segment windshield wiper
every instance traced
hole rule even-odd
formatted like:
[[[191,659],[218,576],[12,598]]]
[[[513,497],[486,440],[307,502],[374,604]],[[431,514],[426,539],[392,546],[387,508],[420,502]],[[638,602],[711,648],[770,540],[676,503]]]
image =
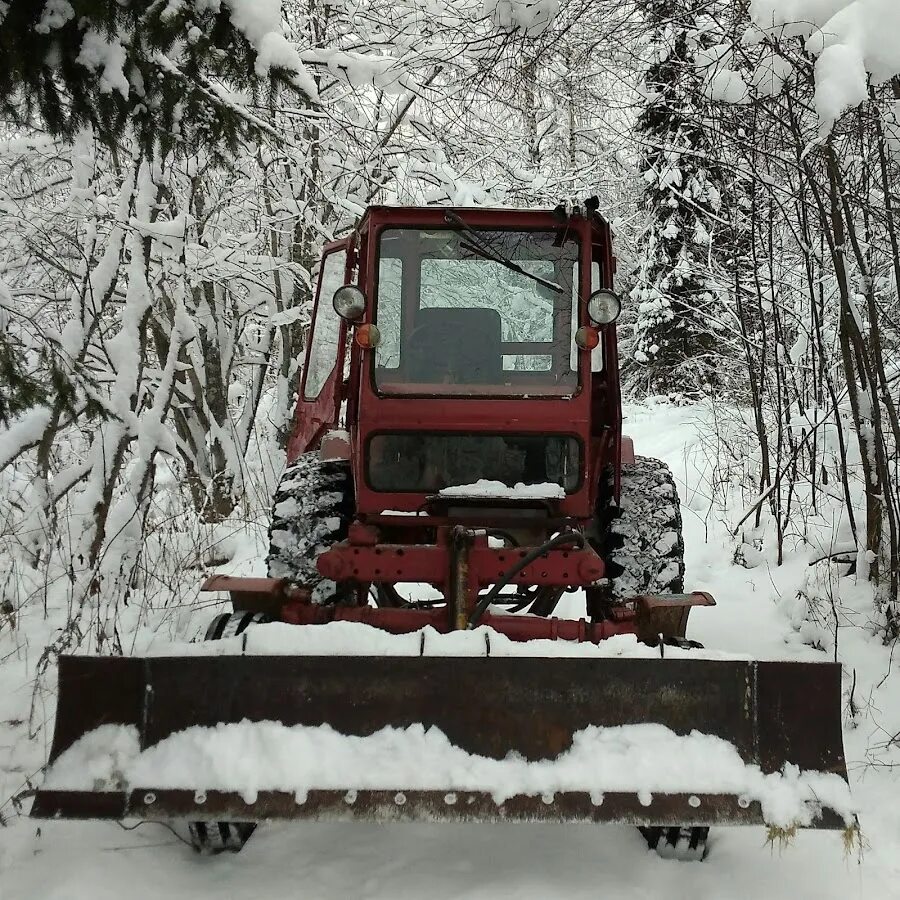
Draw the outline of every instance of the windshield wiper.
[[[563,294],[564,290],[561,286],[528,271],[515,262],[503,256],[492,247],[486,237],[467,224],[455,213],[447,211],[444,219],[476,240],[478,245],[462,242],[460,246],[484,258],[502,265],[512,271],[522,275],[559,294]]]

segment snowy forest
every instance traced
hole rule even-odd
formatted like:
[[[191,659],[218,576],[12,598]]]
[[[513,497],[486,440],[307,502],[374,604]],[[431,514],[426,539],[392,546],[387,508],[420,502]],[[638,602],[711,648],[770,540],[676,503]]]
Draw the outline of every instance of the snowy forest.
[[[900,680],[892,665],[900,634],[900,225],[900,3],[887,0],[0,0],[0,896],[88,896],[105,876],[133,892],[135,871],[158,879],[145,896],[200,896],[205,884],[192,864],[172,863],[169,832],[80,831],[77,822],[38,826],[26,817],[53,739],[57,657],[67,653],[132,654],[160,642],[198,640],[225,600],[198,593],[211,573],[263,574],[271,500],[284,464],[323,245],[350,232],[369,205],[543,208],[595,198],[614,233],[625,429],[640,452],[665,457],[677,480],[685,519],[686,587],[712,591],[722,609],[697,612],[703,644],[727,652],[843,662],[843,722],[852,789],[861,810],[861,840],[847,854],[833,835],[803,834],[772,855],[759,835],[725,837],[703,872],[640,867],[643,851],[626,838],[552,837],[453,837],[472,867],[457,873],[436,848],[444,839],[309,833],[301,852],[285,830],[261,846],[272,896],[286,892],[292,872],[349,841],[347,873],[312,873],[312,896],[349,896],[378,859],[363,896],[499,896],[510,887],[492,867],[513,871],[522,896],[589,895],[609,875],[611,896],[678,896],[898,896]],[[522,881],[543,846],[547,868]],[[584,871],[584,859],[600,855],[603,875]],[[230,869],[249,892],[258,874]],[[402,872],[383,865],[393,853],[409,864]]]

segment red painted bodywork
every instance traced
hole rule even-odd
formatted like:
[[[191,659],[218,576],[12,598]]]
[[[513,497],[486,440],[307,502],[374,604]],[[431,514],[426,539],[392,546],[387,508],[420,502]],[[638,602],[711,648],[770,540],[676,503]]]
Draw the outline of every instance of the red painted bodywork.
[[[446,587],[451,569],[451,552],[447,542],[419,545],[378,543],[366,545],[355,545],[349,542],[340,542],[320,557],[319,570],[327,578],[337,581],[352,579],[362,582],[408,582],[429,583],[439,587]],[[603,560],[589,547],[582,549],[553,549],[510,579],[510,584],[525,585],[581,586],[594,584],[604,576]],[[469,555],[468,564],[473,583],[481,587],[495,584],[511,566],[526,554],[526,550],[488,547],[482,538],[477,537]]]
[[[302,625],[318,625],[336,621],[363,623],[392,634],[409,634],[430,626],[440,633],[447,633],[451,630],[444,609],[421,610],[362,607],[319,606],[301,603],[288,603],[281,608],[281,620],[287,623]],[[614,619],[605,619],[595,623],[583,619],[573,620],[520,615],[493,615],[487,612],[481,619],[481,624],[517,642],[545,639],[597,643],[616,634],[636,634],[635,613],[631,610],[622,610],[622,614]]]
[[[354,328],[372,322],[379,263],[377,255],[378,237],[385,228],[412,227],[439,229],[448,227],[445,208],[371,207],[350,238],[327,245],[324,253],[345,253],[345,283],[358,285],[368,298],[366,314],[352,326],[341,324],[331,373],[317,399],[305,399],[304,375],[287,460],[322,446],[323,458],[336,458],[327,432],[338,427],[349,431],[349,454],[355,493],[356,513],[349,540],[335,545],[318,558],[319,571],[328,579],[369,583],[426,582],[448,591],[455,558],[447,536],[451,527],[462,522],[477,535],[466,563],[470,605],[479,588],[498,582],[518,557],[559,530],[583,530],[593,519],[603,469],[612,465],[616,474],[616,494],[622,454],[621,407],[615,324],[599,329],[605,367],[599,372],[591,372],[591,351],[579,350],[579,389],[569,398],[535,390],[528,397],[487,395],[450,396],[454,388],[446,385],[404,385],[402,396],[383,396],[374,389],[373,350],[363,349],[352,338]],[[423,492],[377,492],[366,481],[365,449],[370,436],[384,431],[552,434],[576,436],[583,448],[580,486],[526,523],[534,537],[518,551],[488,547],[483,530],[516,523],[512,514],[502,507],[438,509]],[[612,288],[615,267],[609,226],[601,217],[570,216],[564,227],[579,241],[578,325],[591,325],[587,312],[592,263],[599,264],[601,287]],[[552,550],[509,582],[520,585],[589,586],[604,577],[604,563],[590,547]],[[559,217],[551,211],[464,208],[454,211],[471,229],[557,230],[562,226]],[[332,297],[322,296],[321,283],[316,294],[316,309]],[[351,615],[369,616],[363,608]],[[349,371],[344,371],[345,356],[349,358]]]
[[[446,386],[429,386],[428,396],[380,396],[375,392],[370,375],[372,353],[350,342],[350,372],[343,372],[344,351],[351,330],[343,327],[332,373],[318,399],[310,401],[303,399],[304,379],[295,413],[295,423],[288,449],[288,461],[318,446],[327,430],[338,426],[340,399],[347,400],[346,427],[350,432],[357,507],[361,515],[377,514],[386,509],[412,511],[422,506],[423,494],[374,492],[366,485],[361,449],[373,432],[394,430],[553,433],[578,435],[585,445],[583,486],[564,500],[561,513],[584,521],[590,517],[594,508],[599,471],[607,464],[618,466],[621,442],[621,409],[615,325],[600,329],[606,365],[603,372],[590,373],[590,352],[580,352],[580,390],[571,398],[533,395],[527,399],[512,397],[448,397]],[[411,208],[371,207],[352,237],[326,246],[324,253],[347,252],[347,283],[357,284],[369,297],[376,282],[378,234],[387,227],[446,227],[444,208]],[[472,228],[557,229],[561,223],[551,211],[466,208],[455,210]],[[599,217],[570,219],[569,230],[579,236],[582,259],[600,263],[602,286],[611,288],[615,267],[609,226]],[[585,307],[591,287],[589,265],[582,265],[579,289],[579,324],[590,324]],[[330,303],[332,298],[319,296],[315,303]],[[358,325],[369,321],[371,309]]]
[[[287,449],[288,460],[292,461],[300,454],[320,445],[325,434],[336,426],[340,413],[340,405],[343,398],[342,390],[344,353],[337,351],[344,346],[348,338],[349,327],[342,321],[339,332],[334,367],[317,397],[306,400],[309,366],[304,364],[299,388],[299,398],[295,410],[293,426]],[[321,272],[326,257],[334,252],[345,255],[345,283],[352,282],[356,258],[354,250],[355,234],[347,238],[326,244],[323,250]],[[320,298],[322,283],[321,276],[316,288],[314,310],[320,301],[331,304],[331,297]]]
[[[367,606],[320,605],[312,603],[309,591],[281,579],[240,577],[217,575],[205,580],[201,591],[229,591],[235,611],[261,613],[288,624],[319,625],[337,621],[359,622],[393,634],[412,633],[429,626],[444,634],[455,628],[444,607],[426,608],[378,608]],[[625,604],[611,608],[604,617],[573,620],[534,616],[485,613],[479,623],[515,641],[542,639],[597,643],[613,635],[633,634],[646,643],[655,644],[660,634],[684,636],[689,610],[696,606],[715,606],[715,600],[705,591],[682,595],[640,596]]]
[[[597,472],[604,462],[614,462],[620,431],[618,365],[607,365],[605,372],[592,379],[589,352],[580,352],[580,391],[570,398],[532,396],[527,399],[496,397],[447,397],[432,388],[428,397],[386,397],[376,394],[369,373],[369,356],[363,351],[356,355],[366,372],[348,406],[348,419],[357,447],[363,447],[373,432],[394,430],[498,432],[575,434],[589,447],[584,456],[585,469],[581,488],[562,502],[562,514],[584,520],[591,516],[596,496]],[[378,263],[375,250],[380,232],[387,227],[446,227],[444,209],[398,209],[375,207],[361,226],[359,283],[364,291],[375,284]],[[473,228],[483,230],[495,228],[559,228],[559,220],[549,211],[463,209],[456,212]],[[415,510],[422,504],[422,494],[387,494],[370,490],[365,481],[363,454],[353,453],[355,481],[359,513],[377,513],[385,509]],[[604,286],[611,287],[612,256],[609,229],[605,223],[581,218],[572,222],[571,229],[579,234],[582,260],[599,257]],[[586,300],[591,288],[589,265],[581,265],[579,293],[579,325],[588,324]],[[616,360],[614,327],[604,329],[606,359]],[[616,373],[613,381],[604,376],[609,372]],[[435,396],[441,397],[440,403],[433,402]]]

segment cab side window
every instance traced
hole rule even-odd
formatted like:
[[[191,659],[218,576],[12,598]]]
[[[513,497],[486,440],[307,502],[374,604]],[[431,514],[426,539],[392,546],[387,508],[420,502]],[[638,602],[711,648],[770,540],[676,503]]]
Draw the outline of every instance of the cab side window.
[[[303,396],[305,400],[313,400],[317,398],[338,360],[338,339],[340,331],[341,319],[333,309],[332,298],[335,290],[344,283],[346,256],[345,251],[337,251],[327,255],[323,262],[320,274],[316,312],[312,328]]]
[[[591,351],[591,369],[592,373],[602,372],[604,367],[603,352],[603,341],[599,345]],[[602,287],[601,268],[599,261],[593,260],[591,267],[591,293]]]

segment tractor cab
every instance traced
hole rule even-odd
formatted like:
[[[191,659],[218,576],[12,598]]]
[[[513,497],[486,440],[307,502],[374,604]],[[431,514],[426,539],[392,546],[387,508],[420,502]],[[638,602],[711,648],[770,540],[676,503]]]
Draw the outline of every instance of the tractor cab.
[[[591,472],[614,459],[619,447],[619,408],[614,322],[620,306],[611,289],[613,266],[608,225],[597,215],[566,215],[547,211],[371,208],[352,237],[328,247],[323,261],[296,430],[289,458],[314,448],[327,432],[343,424],[350,433],[354,471],[358,510],[364,514],[420,511],[426,497],[490,482],[501,492],[552,494],[556,486],[563,513],[586,519],[592,507]],[[344,422],[339,422],[341,400],[347,400]]]

